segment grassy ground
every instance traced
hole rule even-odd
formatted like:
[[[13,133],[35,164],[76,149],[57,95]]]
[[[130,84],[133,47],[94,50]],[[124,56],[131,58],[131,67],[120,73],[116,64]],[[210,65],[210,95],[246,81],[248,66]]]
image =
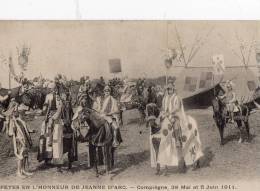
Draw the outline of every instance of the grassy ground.
[[[88,184],[120,184],[126,183],[133,184],[146,184],[147,182],[155,184],[165,183],[176,184],[184,183],[219,182],[231,183],[234,182],[241,184],[247,181],[254,181],[260,178],[260,127],[259,129],[260,121],[259,114],[252,115],[250,119],[251,133],[253,138],[250,143],[238,144],[238,130],[232,126],[228,126],[225,130],[226,145],[222,146],[219,145],[219,135],[212,118],[212,114],[210,110],[194,110],[188,112],[198,121],[200,135],[203,146],[204,156],[201,160],[201,168],[194,171],[190,169],[184,174],[180,174],[174,169],[170,169],[169,176],[155,176],[155,169],[150,168],[149,137],[149,132],[144,125],[138,126],[136,120],[138,114],[135,110],[124,112],[123,120],[127,123],[121,131],[124,141],[117,151],[116,162],[116,167],[109,180],[106,176],[96,178],[92,169],[87,168],[86,144],[82,143],[79,146],[79,161],[74,163],[72,172],[67,172],[65,165],[61,174],[55,167],[46,169],[43,165],[36,160],[39,131],[42,119],[41,117],[28,122],[31,128],[35,129],[37,133],[33,135],[34,146],[30,156],[30,169],[34,172],[34,176],[21,180],[15,177],[16,162],[14,156],[4,157],[1,154],[0,172],[1,181],[10,182],[14,180],[18,182],[27,183],[60,183],[73,184],[77,183]],[[4,138],[1,134],[1,153],[7,152],[2,146]],[[9,144],[11,141],[5,140],[4,144]]]

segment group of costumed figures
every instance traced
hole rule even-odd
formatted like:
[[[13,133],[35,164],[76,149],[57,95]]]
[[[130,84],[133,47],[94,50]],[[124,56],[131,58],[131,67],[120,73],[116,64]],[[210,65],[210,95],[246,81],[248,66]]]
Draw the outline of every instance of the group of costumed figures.
[[[91,87],[90,79],[87,77],[82,80],[77,97],[77,109],[73,110],[71,94],[68,88],[58,78],[48,87],[52,90],[47,94],[42,112],[46,115],[42,124],[39,142],[37,159],[40,162],[44,161],[46,165],[56,164],[60,171],[63,164],[63,154],[68,152],[68,169],[72,168],[72,162],[78,160],[78,141],[84,142],[88,142],[88,160],[89,166],[95,168],[97,177],[99,175],[98,166],[101,164],[105,165],[107,174],[114,166],[114,154],[117,147],[122,143],[122,139],[120,131],[121,126],[120,123],[121,100],[114,98],[111,94],[112,90],[109,85],[102,81],[104,87],[102,93],[96,94]],[[178,167],[184,170],[186,166],[193,165],[196,169],[199,165],[199,160],[203,155],[197,124],[193,118],[185,113],[183,106],[182,100],[178,95],[173,80],[166,86],[162,101],[158,101],[158,96],[154,95],[153,87],[149,87],[147,91],[148,93],[145,112],[147,121],[147,126],[151,129],[150,138],[151,166],[156,168],[156,174],[160,174],[163,168],[166,174],[168,167]],[[18,175],[22,177],[32,175],[25,169],[28,162],[28,152],[32,144],[30,133],[32,132],[23,120],[19,110],[19,105],[13,99],[9,105],[8,110],[3,113],[8,116],[9,130],[13,138],[15,153],[18,160]],[[1,96],[1,101],[8,98]]]

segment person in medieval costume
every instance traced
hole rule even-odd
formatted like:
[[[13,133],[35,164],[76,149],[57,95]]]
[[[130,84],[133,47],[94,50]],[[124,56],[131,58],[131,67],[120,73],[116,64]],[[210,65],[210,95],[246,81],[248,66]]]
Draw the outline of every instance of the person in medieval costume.
[[[119,112],[118,103],[116,99],[111,96],[111,88],[108,86],[107,85],[104,89],[104,97],[97,97],[93,105],[93,109],[100,113],[101,117],[107,121],[112,127],[113,131],[113,138],[114,136],[113,142],[113,146],[116,147],[122,142],[120,133],[119,128]]]
[[[61,115],[60,117],[63,128],[63,137],[62,135],[63,141],[63,152],[60,156],[59,159],[61,159],[63,153],[68,152],[69,168],[69,170],[72,166],[72,162],[78,160],[78,154],[77,141],[76,137],[75,132],[72,127],[72,119],[74,114],[70,96],[69,92],[66,92],[61,95],[62,106],[61,109]]]
[[[233,82],[228,80],[225,85],[227,90],[225,94],[222,96],[217,96],[221,99],[225,99],[228,112],[230,113],[230,122],[233,123],[234,123],[234,112],[238,112],[239,111],[239,107],[237,103],[238,103],[237,100],[236,95],[233,89],[234,85]]]
[[[65,93],[70,91],[69,90],[67,86],[67,84],[66,77],[61,75],[62,74],[57,74],[54,79],[55,84],[58,94],[62,94],[64,93],[67,94]]]
[[[11,91],[8,91],[8,94],[4,96],[0,95],[0,116],[2,119],[2,113],[4,110],[4,108],[3,103],[8,99],[10,94],[11,94]],[[2,86],[0,82],[0,89],[2,89]]]
[[[46,97],[43,109],[43,113],[47,113],[44,121],[42,125],[40,140],[39,150],[38,155],[38,160],[40,161],[45,160],[46,164],[47,163],[53,158],[53,147],[52,149],[53,143],[53,133],[54,127],[60,117],[61,111],[61,107],[62,103],[59,95],[55,85],[53,82],[49,87],[50,87],[51,91]]]
[[[4,96],[0,95],[0,132],[4,130],[2,129],[5,129],[6,125],[6,118],[3,113],[4,112],[6,107],[5,108],[6,102],[10,96],[11,92],[10,90],[9,90],[7,95]],[[0,82],[0,90],[2,89],[2,85]]]
[[[19,107],[18,103],[13,100],[10,103],[8,108],[4,115],[8,116],[10,119],[9,125],[10,131],[10,136],[12,136],[13,140],[14,153],[17,159],[17,176],[21,178],[26,178],[26,176],[29,176],[34,175],[28,171],[26,167],[29,166],[29,150],[32,146],[32,140],[30,135],[30,131],[27,126],[25,122],[26,121],[23,121],[19,113]]]
[[[84,77],[83,77],[81,81],[81,84],[79,88],[78,95],[77,94],[78,103],[80,103],[83,97],[89,94],[89,92],[91,88],[91,82],[88,76]]]
[[[88,100],[87,101],[87,107],[92,108],[93,102],[94,102],[94,98],[93,94],[94,94],[93,90],[91,86],[91,82],[89,78],[89,76],[85,76],[87,77],[82,77],[81,82],[81,83],[78,93],[77,98],[77,102],[79,106],[81,102],[84,99]]]
[[[184,110],[182,101],[177,94],[174,83],[170,83],[167,87],[167,91],[163,99],[161,112],[159,117],[161,126],[160,133],[159,132],[160,143],[157,152],[157,158],[154,164],[152,164],[152,167],[157,167],[157,174],[160,174],[160,167],[165,167],[165,173],[167,173],[168,166],[177,166],[183,172],[185,169],[186,165],[198,165],[198,159],[203,155],[196,121],[190,116],[186,115]]]
[[[123,79],[123,87],[122,92],[125,93],[126,93],[127,89],[128,87],[129,89],[128,78],[126,75]]]
[[[77,160],[77,144],[75,139],[73,130],[71,127],[73,112],[69,92],[63,92],[59,94],[54,83],[51,86],[52,92],[47,95],[46,98],[43,110],[45,112],[46,110],[46,116],[45,120],[42,125],[40,140],[38,154],[38,161],[40,162],[44,160],[47,165],[52,159],[55,164],[59,165],[58,166],[59,172],[63,163],[63,153],[68,152],[69,166],[70,170],[73,161]]]
[[[23,78],[23,80],[21,82],[21,87],[19,91],[19,95],[22,95],[23,94],[32,88],[32,84],[31,83],[27,78]]]

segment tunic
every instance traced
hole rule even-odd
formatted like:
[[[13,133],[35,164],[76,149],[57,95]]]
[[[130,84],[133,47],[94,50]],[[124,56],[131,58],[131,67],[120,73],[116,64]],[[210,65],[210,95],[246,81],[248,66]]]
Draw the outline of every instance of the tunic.
[[[186,163],[186,165],[191,165],[203,155],[196,121],[192,117],[185,114],[182,102],[182,100],[175,94],[171,95],[167,95],[163,98],[161,115],[161,128],[159,134],[156,134],[155,137],[160,139],[158,148],[152,148],[155,150],[157,149],[158,155],[157,161],[152,161],[152,167],[155,167],[157,162],[162,166],[178,166],[179,161],[183,159]]]
[[[113,96],[109,96],[102,99],[101,97],[97,97],[97,98],[93,105],[93,109],[99,112],[105,119],[106,120],[110,123],[112,123],[112,118],[115,118],[117,122],[119,121],[118,116],[119,111],[118,104],[117,100],[112,97]]]
[[[44,104],[47,108],[47,112],[45,121],[42,124],[41,133],[39,141],[38,157],[37,157],[39,161],[46,159],[58,158],[61,157],[63,148],[62,147],[62,138],[63,134],[62,127],[60,123],[60,119],[62,106],[62,102],[54,92],[52,92],[46,96],[46,99]]]

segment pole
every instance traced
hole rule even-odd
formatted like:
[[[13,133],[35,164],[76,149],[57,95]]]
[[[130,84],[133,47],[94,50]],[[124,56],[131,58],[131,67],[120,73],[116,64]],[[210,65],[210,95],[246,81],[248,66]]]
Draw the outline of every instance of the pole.
[[[11,88],[11,70],[10,72],[12,65],[12,58],[10,54],[9,59],[9,91]]]
[[[168,84],[168,68],[166,68],[166,87]]]

